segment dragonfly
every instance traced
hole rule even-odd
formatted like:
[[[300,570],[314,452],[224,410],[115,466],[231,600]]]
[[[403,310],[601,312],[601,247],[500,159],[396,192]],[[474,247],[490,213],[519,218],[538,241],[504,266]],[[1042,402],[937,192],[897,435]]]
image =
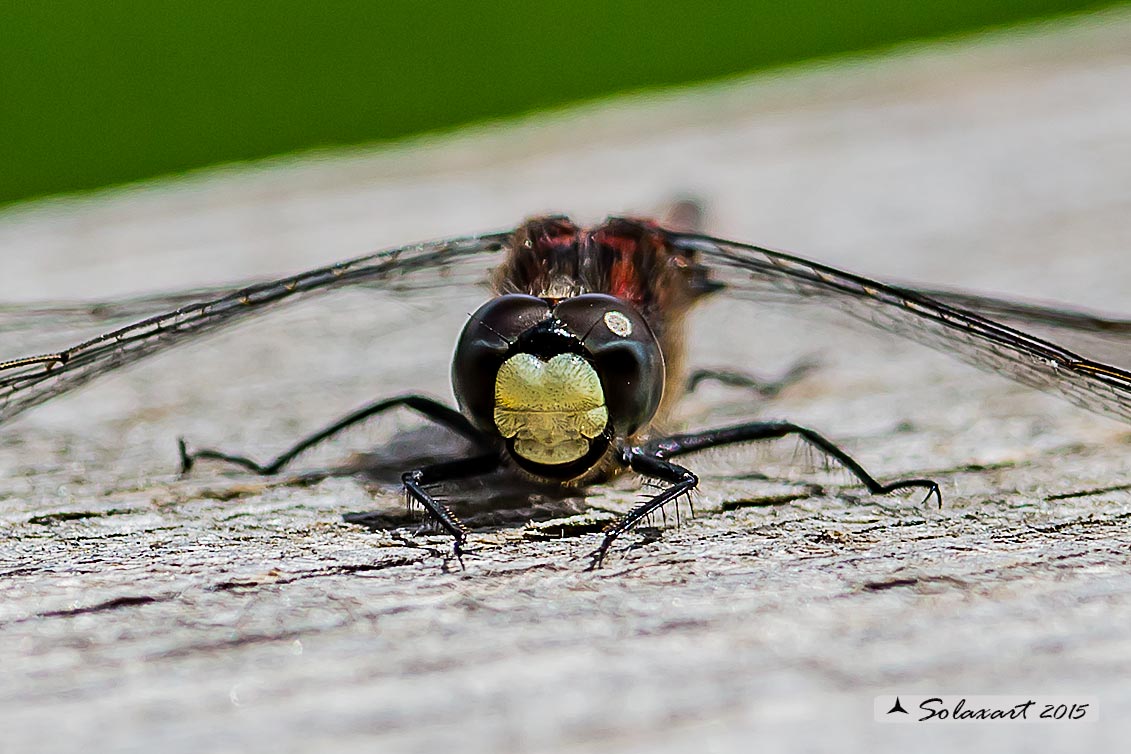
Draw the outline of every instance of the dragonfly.
[[[187,474],[199,460],[219,461],[259,475],[278,475],[299,456],[353,426],[400,407],[410,409],[470,442],[471,453],[403,471],[403,490],[451,540],[461,564],[470,531],[433,488],[504,470],[534,487],[584,488],[629,470],[651,480],[657,489],[605,528],[589,565],[599,568],[616,539],[698,487],[699,477],[676,459],[709,448],[794,436],[853,475],[873,495],[918,488],[942,504],[938,483],[921,477],[881,482],[839,446],[815,430],[787,421],[753,421],[688,433],[664,433],[664,419],[684,393],[706,378],[774,390],[741,373],[688,370],[683,348],[685,317],[700,301],[723,296],[789,303],[812,303],[938,349],[980,367],[1065,398],[1081,407],[1131,422],[1131,373],[1115,363],[1131,331],[1131,322],[1064,307],[878,281],[783,252],[700,233],[687,209],[663,222],[619,216],[585,228],[560,215],[532,217],[513,229],[391,248],[275,280],[77,307],[44,307],[40,314],[139,319],[59,351],[0,362],[0,423],[124,366],[289,303],[358,285],[393,292],[475,283],[487,268],[491,297],[469,317],[457,342],[451,372],[456,407],[418,393],[381,398],[331,422],[266,463],[239,453],[180,445],[182,471]],[[1097,359],[1090,359],[1057,343],[1084,338]],[[173,307],[157,315],[138,316],[161,305]]]

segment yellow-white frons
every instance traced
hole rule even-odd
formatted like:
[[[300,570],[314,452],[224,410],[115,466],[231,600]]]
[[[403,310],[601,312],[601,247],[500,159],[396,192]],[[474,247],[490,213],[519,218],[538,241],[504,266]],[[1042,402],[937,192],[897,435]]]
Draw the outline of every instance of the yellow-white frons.
[[[496,378],[494,420],[503,437],[514,439],[514,449],[517,454],[533,462],[550,465],[568,463],[582,458],[589,451],[589,440],[600,435],[609,420],[599,376],[586,360],[574,354],[559,354],[546,361],[530,354],[521,353],[513,356],[502,365]]]

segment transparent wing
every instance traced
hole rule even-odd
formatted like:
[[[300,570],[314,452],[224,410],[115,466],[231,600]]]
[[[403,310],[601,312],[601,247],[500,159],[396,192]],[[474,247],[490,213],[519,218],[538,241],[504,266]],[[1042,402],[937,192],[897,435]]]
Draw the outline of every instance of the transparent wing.
[[[0,334],[18,332],[71,327],[106,326],[182,307],[197,302],[219,297],[235,289],[249,287],[267,281],[251,281],[241,284],[234,284],[218,288],[200,288],[102,301],[39,301],[14,304],[0,304]]]
[[[840,309],[859,320],[951,354],[981,368],[998,373],[1039,389],[1056,393],[1085,408],[1131,422],[1131,373],[1119,367],[1090,359],[1022,329],[1005,324],[1006,319],[1025,328],[1025,323],[1043,324],[1055,332],[1099,332],[1108,322],[1109,339],[1128,335],[1131,324],[1120,320],[1107,320],[1084,313],[965,294],[935,294],[906,287],[882,283],[776,251],[705,236],[673,233],[668,237],[673,247],[695,254],[715,272],[715,277],[734,295],[765,300],[807,302]]]
[[[174,307],[59,351],[0,362],[0,423],[35,405],[84,384],[97,377],[156,353],[267,311],[281,303],[348,286],[368,286],[389,291],[437,287],[485,280],[495,253],[505,247],[511,233],[496,233],[414,245],[383,251],[289,277],[232,288],[189,291],[103,304],[69,304],[45,305],[38,310],[8,309],[9,323],[34,321],[38,318],[120,319],[151,311],[156,307],[173,303]],[[0,324],[5,320],[0,309]]]
[[[952,290],[931,289],[914,286],[898,286],[910,289],[942,303],[971,311],[1000,323],[1008,325],[1048,340],[1094,359],[1131,371],[1131,319],[1055,304],[1045,304]]]
[[[152,293],[109,300],[46,300],[15,303],[0,303],[0,334],[101,326],[106,327],[177,309],[191,304],[210,301],[241,290],[278,282],[271,279],[260,278],[221,286],[201,287]],[[479,282],[483,280],[460,276],[451,263],[436,266],[434,275],[409,275],[395,279],[360,280],[355,283],[356,287],[379,289],[398,292],[437,289],[456,283]]]

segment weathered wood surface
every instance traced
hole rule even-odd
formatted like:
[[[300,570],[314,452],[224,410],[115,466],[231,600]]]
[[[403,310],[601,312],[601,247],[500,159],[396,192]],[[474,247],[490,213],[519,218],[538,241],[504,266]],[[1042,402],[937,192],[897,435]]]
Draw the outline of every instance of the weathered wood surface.
[[[0,433],[0,749],[7,751],[421,751],[946,750],[978,740],[985,751],[1121,750],[1131,698],[1131,447],[1128,428],[896,340],[720,301],[692,322],[694,362],[772,372],[814,354],[821,368],[768,405],[737,391],[710,387],[688,400],[681,418],[690,427],[756,416],[792,417],[837,438],[882,478],[925,473],[942,481],[946,507],[926,511],[913,499],[870,499],[822,471],[796,470],[794,446],[705,458],[696,518],[627,537],[600,573],[582,570],[597,534],[540,539],[521,508],[483,524],[464,572],[452,566],[444,539],[343,521],[344,513],[404,511],[396,489],[346,476],[309,486],[261,481],[204,467],[187,480],[175,477],[175,437],[267,454],[337,413],[375,397],[421,388],[446,397],[447,358],[461,321],[480,293],[422,303],[357,293],[307,303],[159,358],[33,413]],[[786,248],[865,273],[1127,310],[1131,275],[1131,20],[1114,15],[1106,25],[1067,26],[688,93],[653,102],[616,103],[389,151],[208,174],[138,190],[11,210],[0,216],[1,300],[97,298],[285,273],[397,242],[496,228],[551,208],[591,220],[611,212],[652,212],[677,191],[705,198],[715,233]],[[873,694],[895,692],[1077,694],[1099,697],[1103,721],[1089,726],[879,727],[870,719]],[[629,478],[578,501],[537,501],[535,517],[622,509],[640,490]],[[372,430],[386,460],[412,454],[426,438],[412,418],[398,417]],[[90,328],[62,332],[0,332],[4,356],[59,346]]]

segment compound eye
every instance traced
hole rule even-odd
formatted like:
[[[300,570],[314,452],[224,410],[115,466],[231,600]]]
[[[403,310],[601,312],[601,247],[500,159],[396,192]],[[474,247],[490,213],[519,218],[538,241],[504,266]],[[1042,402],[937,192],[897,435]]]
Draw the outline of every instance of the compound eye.
[[[550,316],[550,306],[544,299],[524,294],[507,294],[493,298],[481,306],[470,318],[464,330],[464,336],[470,333],[486,341],[492,341],[502,348],[509,348],[522,333]]]
[[[497,373],[512,345],[522,333],[550,316],[550,307],[543,299],[521,294],[508,294],[492,299],[479,308],[471,317],[464,328],[457,343],[452,364],[452,384],[456,399],[463,412],[477,428],[490,433],[493,429],[494,385]]]
[[[611,421],[618,434],[628,436],[646,426],[658,409],[664,389],[665,367],[662,352],[653,332],[638,310],[627,301],[605,294],[586,294],[561,301],[552,313],[580,337],[602,382]]]

